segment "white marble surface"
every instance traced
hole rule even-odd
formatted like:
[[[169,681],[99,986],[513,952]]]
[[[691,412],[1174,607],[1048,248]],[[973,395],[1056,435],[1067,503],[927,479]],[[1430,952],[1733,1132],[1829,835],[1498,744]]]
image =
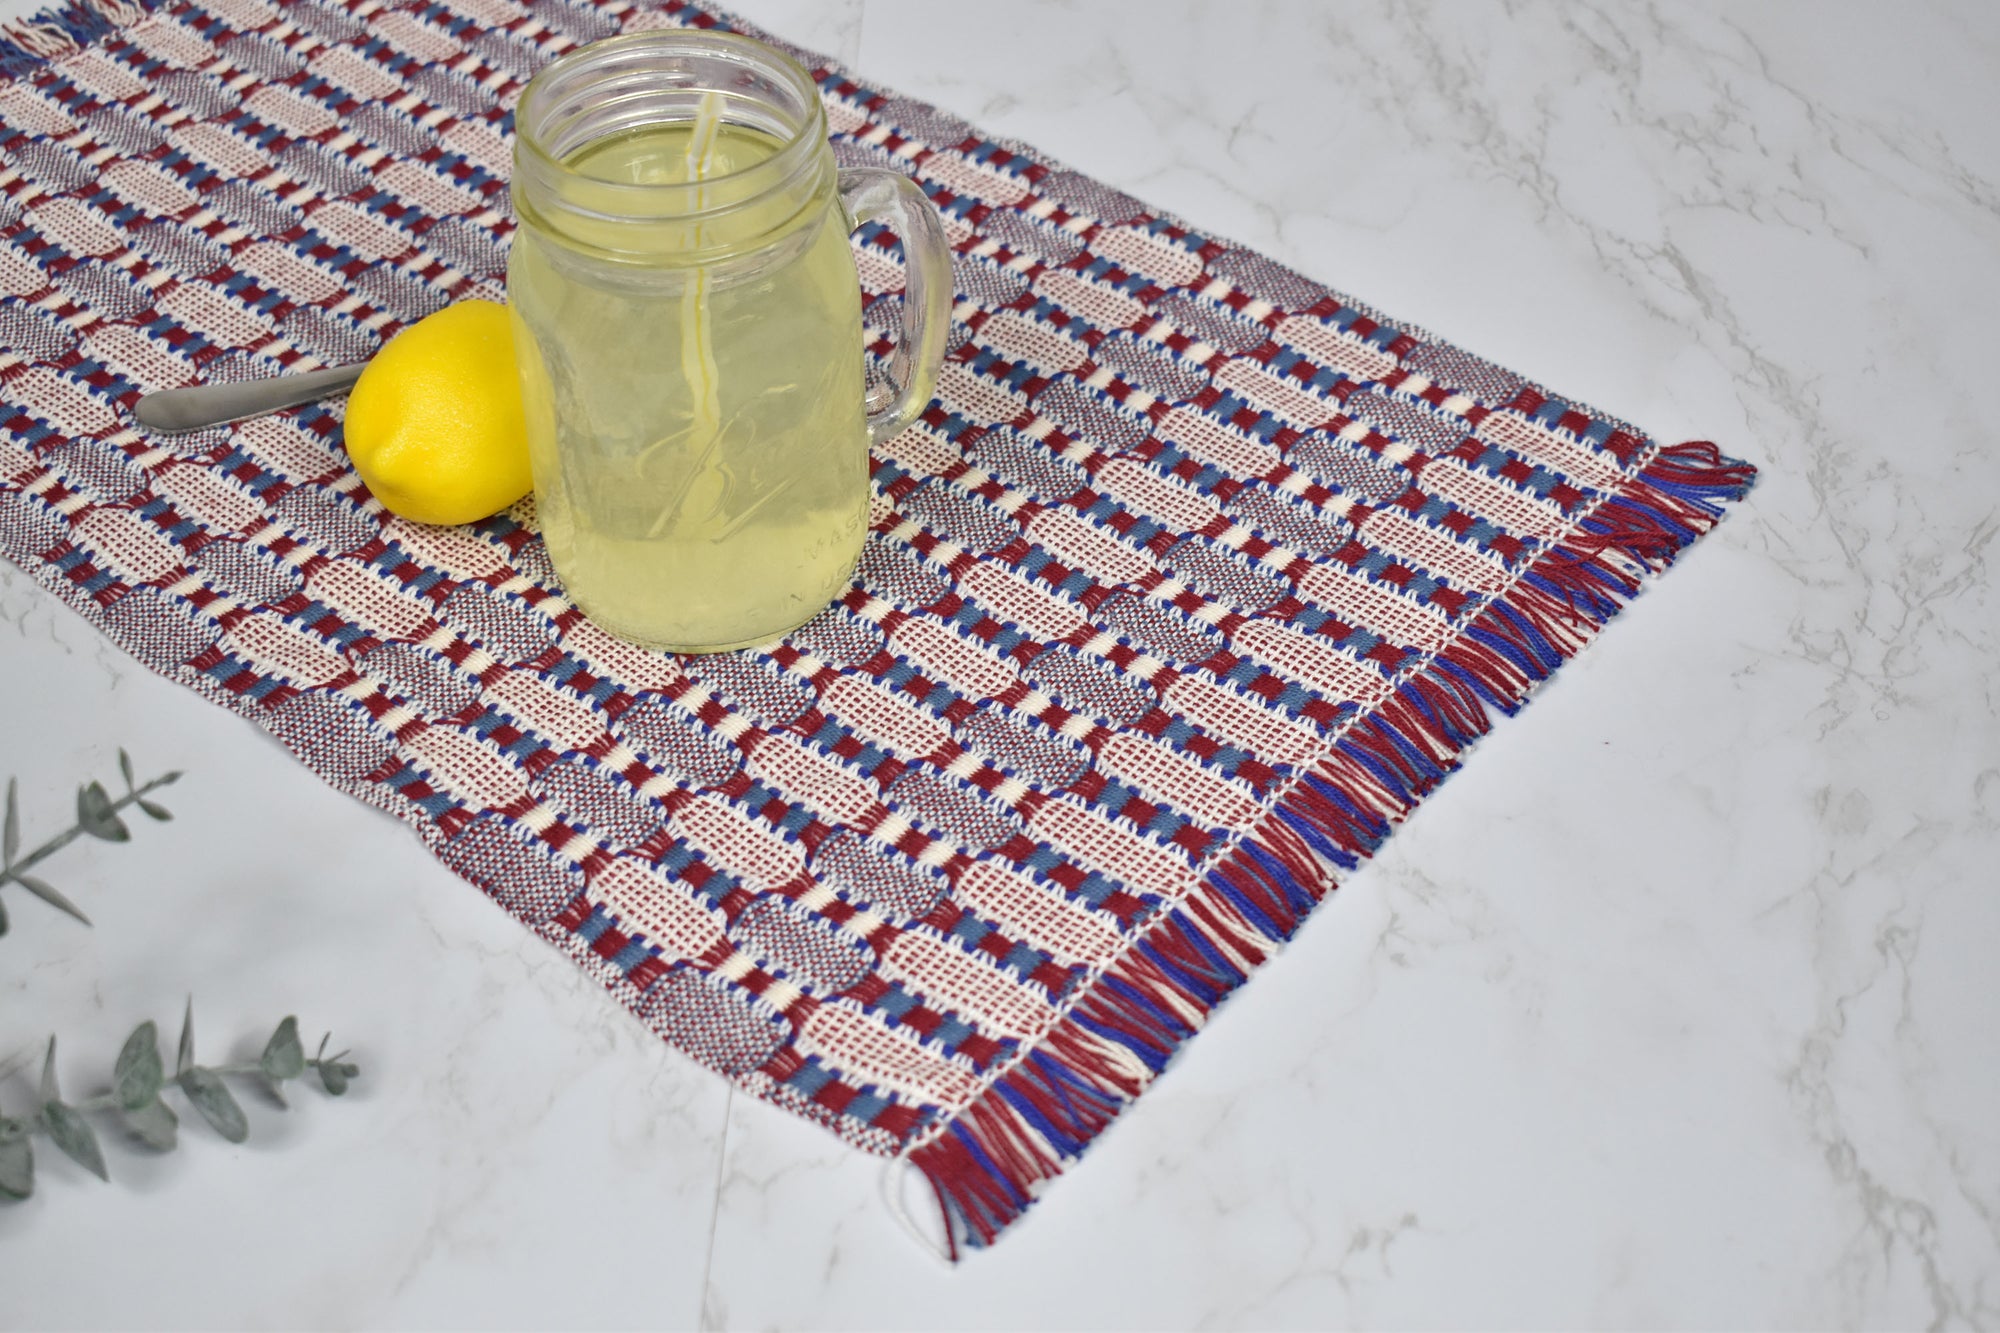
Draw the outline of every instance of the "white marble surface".
[[[913,1248],[877,1203],[877,1166],[805,1124],[744,1100],[643,1033],[569,965],[428,859],[412,835],[324,788],[257,732],[132,664],[10,566],[0,565],[0,770],[23,777],[30,836],[64,816],[68,786],[129,746],[144,768],[185,767],[174,825],[141,827],[131,847],[75,847],[49,869],[99,920],[89,932],[8,890],[16,928],[0,945],[0,1059],[60,1031],[72,1081],[104,1067],[139,1017],[171,1021],[192,990],[209,1050],[250,1048],[284,1011],[351,1043],[366,1073],[346,1102],[302,1094],[289,1114],[254,1105],[251,1143],[236,1149],[198,1129],[168,1158],[114,1145],[110,1188],[46,1153],[36,1199],[0,1210],[0,1325],[24,1328],[127,1326],[1296,1327],[1971,1327],[2000,1325],[2000,900],[2000,725],[1993,562],[1999,522],[2000,12],[1986,4],[1733,6],[918,3],[765,1],[744,10],[894,88],[934,100],[1671,438],[1711,437],[1765,469],[1755,495],[1433,799],[1012,1236],[951,1273]],[[0,1080],[0,1106],[26,1097],[19,1072]]]

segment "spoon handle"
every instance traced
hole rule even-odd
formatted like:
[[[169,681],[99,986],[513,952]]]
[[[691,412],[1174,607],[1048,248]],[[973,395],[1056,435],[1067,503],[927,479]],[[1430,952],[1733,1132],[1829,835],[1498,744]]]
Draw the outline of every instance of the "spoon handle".
[[[156,392],[143,396],[135,406],[135,416],[147,428],[166,433],[193,431],[316,401],[350,390],[366,366],[361,364],[235,383],[210,384]]]

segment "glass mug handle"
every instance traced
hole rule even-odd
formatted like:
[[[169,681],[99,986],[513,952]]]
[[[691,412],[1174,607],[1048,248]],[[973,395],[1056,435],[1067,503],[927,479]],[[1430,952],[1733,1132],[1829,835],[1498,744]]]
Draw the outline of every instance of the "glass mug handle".
[[[901,238],[906,261],[903,331],[890,359],[888,381],[870,387],[865,402],[871,442],[878,443],[901,433],[925,409],[933,395],[950,327],[953,285],[949,243],[934,205],[910,177],[882,168],[841,168],[838,173],[839,199],[851,231],[871,222],[885,222]]]

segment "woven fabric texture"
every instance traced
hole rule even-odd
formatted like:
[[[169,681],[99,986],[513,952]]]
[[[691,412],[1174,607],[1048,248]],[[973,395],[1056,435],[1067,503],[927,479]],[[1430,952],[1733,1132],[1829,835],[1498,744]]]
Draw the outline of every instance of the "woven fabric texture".
[[[328,783],[407,819],[441,860],[575,960],[663,1038],[745,1087],[879,1154],[907,1153],[934,1183],[957,1243],[986,1244],[1156,1076],[1181,1041],[1450,770],[1496,712],[1510,712],[1748,486],[1752,472],[1704,444],[1670,446],[925,103],[883,93],[810,52],[841,160],[908,172],[937,203],[958,256],[953,350],[922,423],[875,451],[872,534],[852,589],[803,628],[759,650],[686,659],[621,644],[566,602],[527,504],[466,529],[429,528],[387,514],[347,466],[337,403],[186,437],[147,436],[130,417],[141,391],[353,361],[449,300],[504,297],[512,104],[530,75],[569,47],[624,30],[727,22],[693,5],[555,0],[206,0],[147,8],[99,0],[0,41],[0,548],[145,664],[268,729]],[[873,226],[856,237],[870,354],[885,356],[898,332],[900,247]]]

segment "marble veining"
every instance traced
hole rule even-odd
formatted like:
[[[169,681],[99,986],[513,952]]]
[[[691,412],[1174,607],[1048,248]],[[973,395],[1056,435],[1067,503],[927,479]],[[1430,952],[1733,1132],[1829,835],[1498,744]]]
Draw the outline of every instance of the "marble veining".
[[[2000,23],[1991,7],[1931,0],[1882,16],[1807,5],[1092,4],[745,1],[746,14],[896,90],[929,99],[1669,438],[1712,438],[1764,469],[1758,490],[1416,816],[1014,1234],[955,1273],[924,1257],[879,1203],[879,1163],[728,1088],[644,1034],[567,963],[466,889],[392,822],[323,788],[263,736],[131,663],[12,566],[0,566],[0,772],[20,775],[29,833],[64,817],[71,782],[112,773],[115,747],[190,774],[171,794],[178,818],[123,847],[77,846],[49,868],[100,923],[93,932],[21,902],[0,960],[0,1107],[26,1098],[30,1051],[59,1030],[73,1080],[108,1062],[125,1030],[196,995],[205,1048],[253,1049],[269,1017],[288,1010],[352,1043],[366,1072],[348,1101],[251,1107],[252,1140],[234,1149],[197,1129],[167,1158],[115,1143],[109,1189],[48,1154],[35,1200],[0,1210],[0,1325],[940,1327],[1991,1327],[2000,1320],[2000,1038],[1995,1038],[2000,725],[1992,562],[2000,518],[2000,411],[1989,392],[2000,300]]]

